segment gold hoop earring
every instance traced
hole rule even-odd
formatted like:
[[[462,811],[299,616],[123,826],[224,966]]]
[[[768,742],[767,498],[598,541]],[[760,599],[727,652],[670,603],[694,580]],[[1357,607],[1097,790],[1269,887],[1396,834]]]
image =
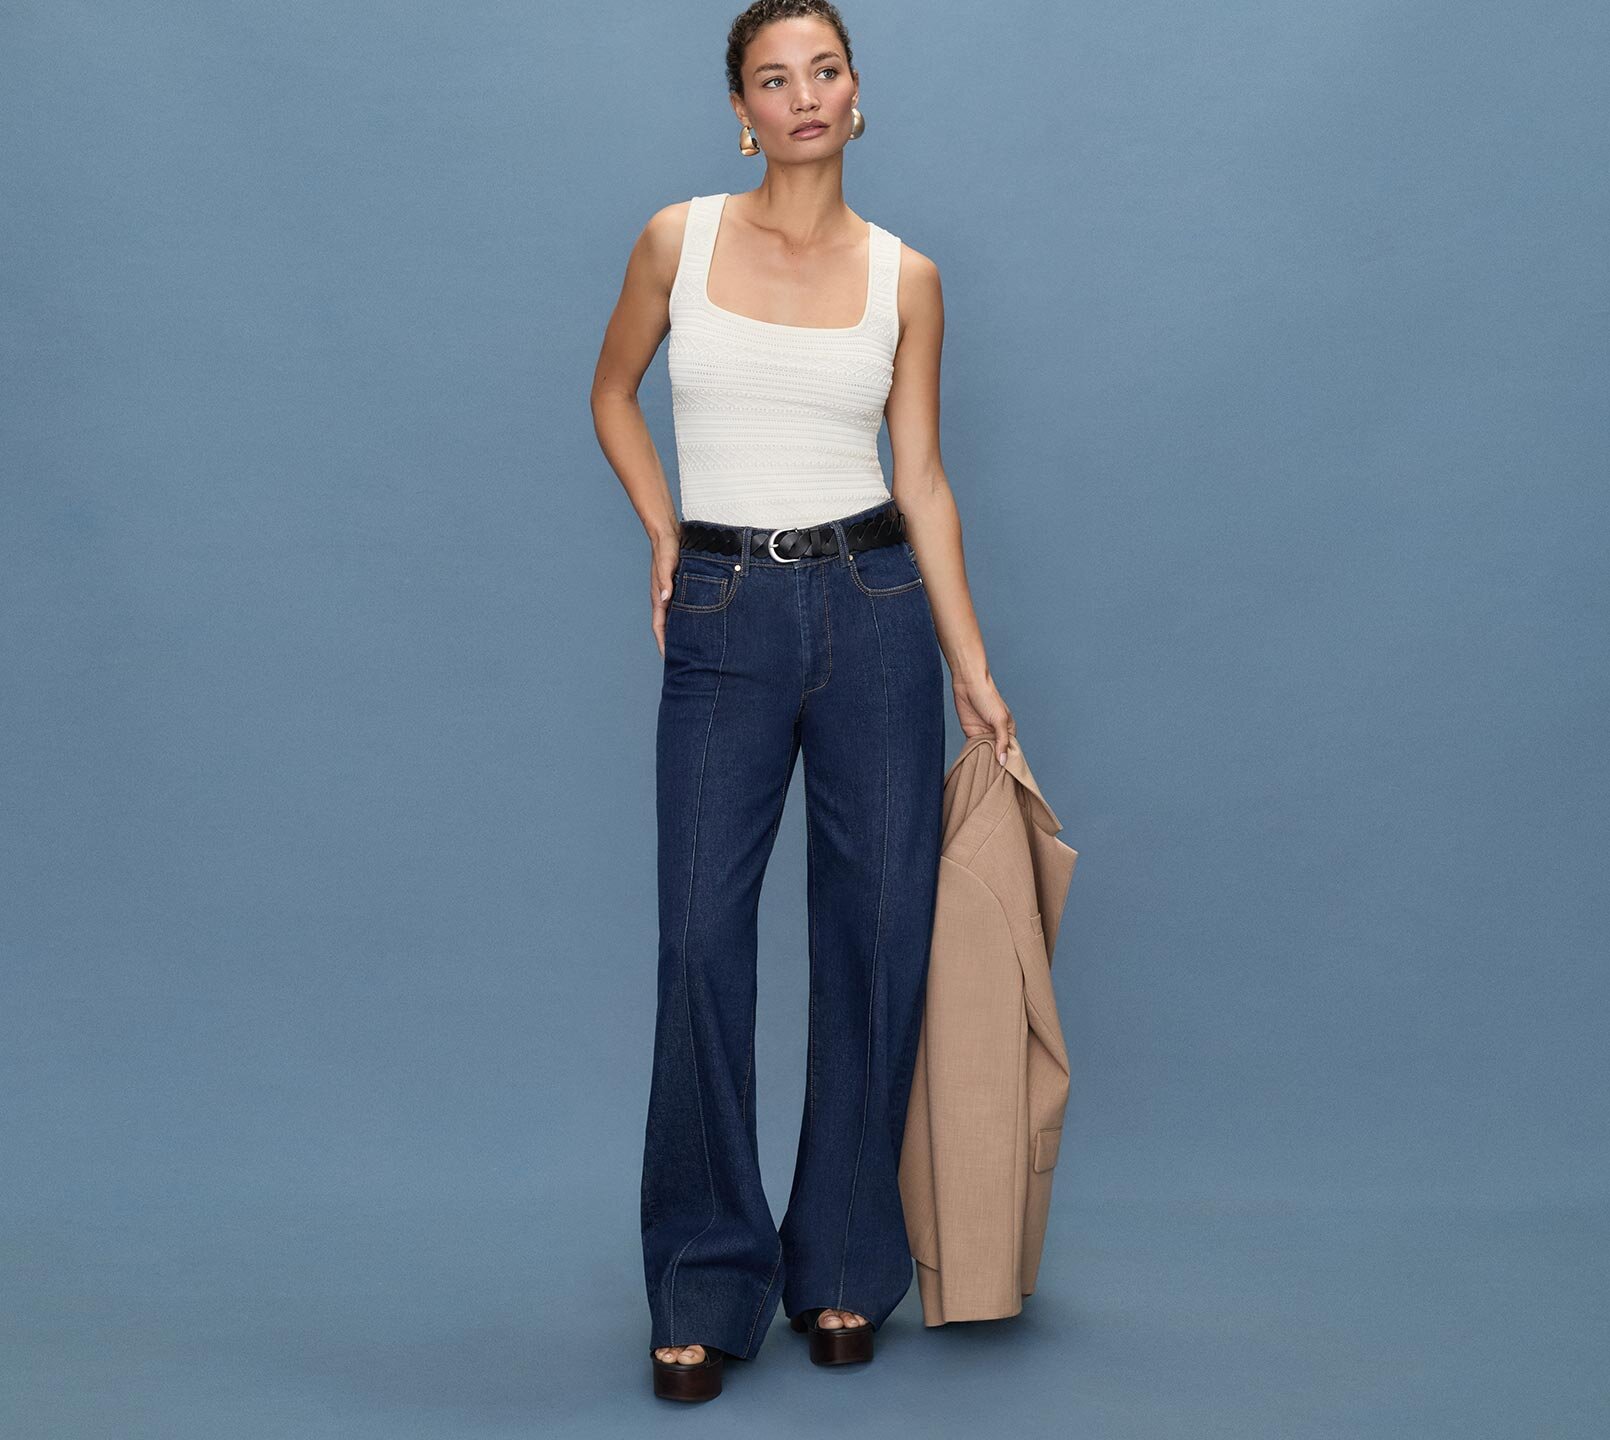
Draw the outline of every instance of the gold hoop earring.
[[[752,126],[745,124],[740,129],[739,145],[740,153],[746,156],[753,156],[760,153],[760,148],[756,142]]]
[[[859,109],[852,107],[852,125],[850,135],[851,140],[858,139],[863,134],[865,127],[864,117]]]

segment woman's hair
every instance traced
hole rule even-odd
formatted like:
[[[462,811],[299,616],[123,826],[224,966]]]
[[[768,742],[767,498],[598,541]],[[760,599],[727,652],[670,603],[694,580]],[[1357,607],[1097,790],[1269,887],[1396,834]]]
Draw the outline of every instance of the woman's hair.
[[[747,45],[759,29],[776,20],[800,17],[816,17],[826,21],[835,29],[843,46],[847,68],[853,68],[853,59],[847,30],[837,9],[829,0],[755,0],[733,22],[729,32],[726,62],[730,93],[742,95],[743,91],[742,65]]]

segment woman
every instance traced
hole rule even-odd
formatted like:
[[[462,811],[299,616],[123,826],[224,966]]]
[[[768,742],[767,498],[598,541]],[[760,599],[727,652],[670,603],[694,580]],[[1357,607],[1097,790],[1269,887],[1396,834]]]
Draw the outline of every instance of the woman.
[[[636,241],[598,364],[591,400],[598,438],[651,539],[651,619],[664,667],[656,733],[659,903],[658,1012],[640,1194],[655,1393],[699,1400],[719,1394],[724,1357],[753,1358],[779,1301],[819,1364],[870,1359],[873,1333],[906,1293],[912,1272],[896,1175],[922,1008],[937,875],[944,766],[942,650],[964,735],[992,734],[1002,764],[1014,722],[991,677],[965,577],[958,513],[941,464],[937,425],[943,302],[935,264],[844,204],[843,148],[864,129],[848,36],[836,8],[823,0],[758,0],[732,24],[726,65],[742,154],[766,156],[766,173],[752,192],[699,196],[658,211]],[[810,997],[807,1088],[788,1213],[776,1228],[760,1180],[752,1096],[758,897],[797,755],[804,754],[807,806]],[[680,524],[635,392],[667,332],[682,509]],[[892,492],[883,479],[876,434],[886,418],[894,460]]]

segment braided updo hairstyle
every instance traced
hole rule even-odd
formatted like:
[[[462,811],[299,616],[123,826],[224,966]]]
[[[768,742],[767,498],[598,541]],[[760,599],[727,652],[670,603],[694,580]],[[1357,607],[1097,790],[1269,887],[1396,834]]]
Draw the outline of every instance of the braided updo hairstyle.
[[[803,17],[817,17],[829,23],[836,30],[843,47],[847,69],[853,70],[853,58],[847,30],[837,8],[828,0],[755,0],[733,22],[729,32],[726,61],[729,92],[735,95],[743,95],[742,65],[747,45],[759,29],[775,20]]]

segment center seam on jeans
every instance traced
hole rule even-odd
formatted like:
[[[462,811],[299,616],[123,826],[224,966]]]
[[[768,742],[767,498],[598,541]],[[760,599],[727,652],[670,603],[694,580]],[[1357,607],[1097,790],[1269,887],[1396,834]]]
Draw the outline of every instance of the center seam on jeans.
[[[807,1119],[808,1127],[804,1161],[814,1146],[815,1129],[814,1114],[815,1084],[816,1002],[815,971],[817,922],[816,886],[810,804],[806,805],[808,892],[808,1025],[807,1048]]]
[[[758,986],[757,993],[752,1000],[750,1024],[750,1040],[740,1108],[741,1117],[747,1117],[749,1091],[753,1072],[754,1048],[755,1010],[758,1002]],[[777,812],[769,829],[768,851],[774,843],[778,832],[788,793],[788,785],[785,780]]]
[[[834,1308],[842,1308],[853,1211],[866,1130],[871,1084],[870,1067],[882,915],[886,888],[891,796],[890,760],[890,723],[887,664],[883,653],[881,633],[874,604],[872,610],[873,627],[878,643],[885,712],[884,752],[885,760],[885,807],[882,856],[880,862],[880,885],[876,915],[867,1018],[867,1049],[863,1081],[863,1113],[846,1217],[839,1284]]]
[[[777,1258],[767,1284],[745,1340],[744,1349],[746,1359],[751,1346],[754,1332],[772,1290],[783,1256],[782,1244],[779,1236]]]
[[[711,734],[718,705],[728,637],[727,613],[722,611],[722,649],[717,664],[716,682],[701,760],[694,810],[693,850],[689,862],[689,878],[683,935],[680,950],[682,981],[690,1047],[690,1057],[694,1071],[694,1087],[701,1124],[701,1137],[711,1198],[711,1213],[706,1225],[686,1242],[673,1260],[670,1268],[668,1292],[671,1345],[676,1343],[675,1287],[681,1260],[691,1245],[714,1225],[717,1209],[717,1200],[710,1156],[701,1082],[698,1073],[698,1050],[692,1023],[690,990],[687,975],[687,940],[691,922],[692,898],[696,868],[697,841],[704,779],[707,767]]]

